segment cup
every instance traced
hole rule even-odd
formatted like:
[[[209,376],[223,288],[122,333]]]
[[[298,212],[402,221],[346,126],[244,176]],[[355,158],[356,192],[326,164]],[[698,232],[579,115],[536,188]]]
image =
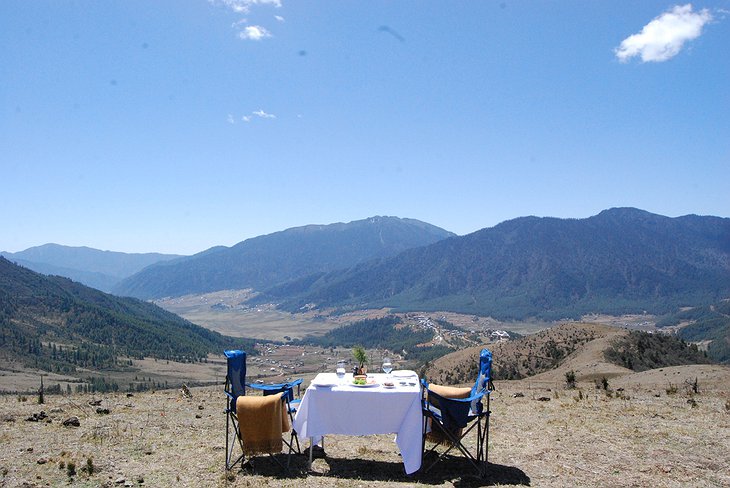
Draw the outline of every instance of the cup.
[[[341,384],[344,380],[344,378],[346,371],[346,361],[342,360],[337,361],[336,372],[339,381]]]

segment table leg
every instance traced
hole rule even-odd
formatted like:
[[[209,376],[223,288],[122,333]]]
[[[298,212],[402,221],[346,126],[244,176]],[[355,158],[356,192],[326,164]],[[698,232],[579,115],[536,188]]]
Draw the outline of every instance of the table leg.
[[[310,437],[310,445],[309,454],[308,471],[312,471],[311,470],[313,459],[314,437]]]

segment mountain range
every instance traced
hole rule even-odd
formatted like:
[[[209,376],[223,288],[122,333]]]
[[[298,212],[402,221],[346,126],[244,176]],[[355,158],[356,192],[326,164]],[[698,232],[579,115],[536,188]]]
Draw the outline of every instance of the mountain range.
[[[392,217],[377,217],[345,223],[303,226],[249,239],[230,247],[218,246],[189,257],[165,257],[117,283],[113,293],[147,299],[203,293],[227,289],[252,289],[260,293],[252,300],[276,302],[281,308],[295,312],[303,307],[347,309],[390,307],[396,310],[442,310],[491,316],[504,320],[538,317],[551,320],[598,312],[614,314],[645,312],[663,314],[676,311],[679,307],[710,305],[730,296],[730,218],[691,215],[671,218],[632,208],[614,208],[585,219],[522,217],[460,237],[445,230],[417,220]],[[77,263],[55,261],[56,265]]]
[[[587,219],[569,219],[526,217],[515,219],[465,236],[448,238],[427,246],[407,250],[394,257],[371,261],[343,270],[320,274],[271,288],[259,299],[280,302],[283,308],[293,311],[305,306],[351,308],[391,307],[397,310],[442,310],[491,316],[506,320],[539,317],[547,319],[576,318],[586,313],[599,312],[615,314],[643,312],[666,313],[682,306],[707,304],[730,296],[730,219],[692,215],[670,218],[631,208],[614,208]]]
[[[195,255],[172,261],[157,263],[126,279],[113,288],[113,293],[147,299],[210,292],[219,290],[251,288],[261,290],[311,275],[350,267],[374,259],[392,257],[409,248],[424,246],[455,235],[445,230],[417,220],[392,217],[374,217],[347,223],[302,226],[246,240],[231,247],[216,247]]]
[[[129,253],[106,251],[85,247],[71,247],[51,243],[29,248],[16,253],[0,252],[0,256],[34,271],[48,275],[55,275],[67,277],[91,287],[108,292],[121,280],[138,272],[147,266],[157,262],[172,260],[182,256],[177,255],[156,253]]]

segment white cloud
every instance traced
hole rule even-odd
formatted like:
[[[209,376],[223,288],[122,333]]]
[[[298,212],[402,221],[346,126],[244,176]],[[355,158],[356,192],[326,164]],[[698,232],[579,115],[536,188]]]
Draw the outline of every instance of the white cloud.
[[[255,25],[250,26],[246,26],[239,34],[239,38],[244,39],[258,41],[264,38],[272,37],[271,33],[265,28],[261,26]]]
[[[243,122],[250,123],[256,117],[263,119],[275,119],[277,118],[274,114],[268,113],[261,109],[251,112],[251,114],[247,115],[242,115],[239,119]],[[234,124],[236,120],[232,114],[228,114],[227,119],[228,123]]]
[[[281,0],[209,0],[209,2],[213,4],[217,3],[221,3],[232,10],[237,13],[249,13],[252,6],[261,5],[270,5],[276,7],[281,7]]]
[[[258,110],[251,113],[261,118],[275,119],[276,117],[275,115],[267,113],[261,109]]]
[[[239,15],[247,15],[251,13],[252,7],[267,6],[278,8],[282,7],[282,0],[207,0],[211,5],[222,5]],[[272,34],[264,27],[257,25],[248,25],[248,21],[245,17],[231,24],[233,28],[239,31],[237,36],[241,39],[258,41],[268,37],[272,37]],[[275,19],[280,22],[285,22],[283,16],[275,15]]]
[[[622,62],[626,62],[636,56],[640,56],[643,62],[662,62],[670,59],[679,53],[686,42],[701,36],[703,26],[712,20],[712,16],[706,8],[694,13],[690,3],[682,6],[678,5],[663,13],[644,26],[640,33],[634,34],[623,40],[621,44],[615,51],[617,58]]]

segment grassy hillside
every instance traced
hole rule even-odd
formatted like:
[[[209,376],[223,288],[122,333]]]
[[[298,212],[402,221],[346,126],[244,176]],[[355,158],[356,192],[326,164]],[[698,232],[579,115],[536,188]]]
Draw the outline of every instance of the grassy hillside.
[[[605,352],[605,357],[609,361],[637,372],[669,366],[710,363],[711,362],[706,353],[700,352],[696,345],[687,343],[681,339],[669,334],[651,334],[632,330],[628,335],[614,341]]]
[[[478,352],[484,346],[493,352],[493,376],[496,380],[534,378],[538,380],[564,384],[567,371],[573,371],[579,380],[592,380],[629,374],[633,371],[643,371],[647,369],[689,364],[705,364],[711,361],[696,348],[671,335],[645,333],[596,324],[570,322],[512,341],[463,349],[444,356],[427,365],[422,371],[430,381],[443,384],[470,383],[476,379]]]
[[[664,317],[657,325],[663,327],[684,325],[678,331],[678,335],[688,341],[708,341],[708,355],[711,359],[723,363],[730,363],[730,300],[723,300],[706,306],[684,309]]]

